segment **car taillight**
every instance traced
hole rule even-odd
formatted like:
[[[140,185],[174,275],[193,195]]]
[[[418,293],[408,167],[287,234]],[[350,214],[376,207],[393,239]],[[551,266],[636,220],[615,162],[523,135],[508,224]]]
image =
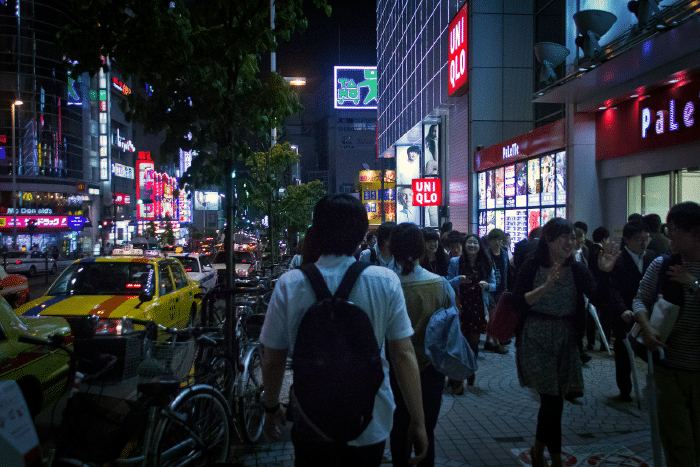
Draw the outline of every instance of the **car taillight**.
[[[18,264],[22,264],[22,260],[16,260],[15,264],[20,265]]]
[[[113,319],[99,319],[95,325],[95,334],[110,335],[121,335],[133,332],[134,329],[131,320]]]
[[[127,283],[126,286],[127,289],[134,289],[141,288],[143,285],[140,283]]]
[[[192,272],[193,270],[193,268],[186,268],[186,270],[185,268],[186,272]]]

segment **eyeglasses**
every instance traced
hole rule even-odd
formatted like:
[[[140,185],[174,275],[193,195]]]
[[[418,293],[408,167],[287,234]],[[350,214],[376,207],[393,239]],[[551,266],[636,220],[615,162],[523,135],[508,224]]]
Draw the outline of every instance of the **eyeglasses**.
[[[467,240],[466,245],[477,245],[478,247],[479,243],[478,241],[468,241]]]

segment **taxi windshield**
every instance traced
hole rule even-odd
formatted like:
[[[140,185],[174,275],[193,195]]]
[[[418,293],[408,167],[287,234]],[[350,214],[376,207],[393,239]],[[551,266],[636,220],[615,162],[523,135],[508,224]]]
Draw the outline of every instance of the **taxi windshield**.
[[[152,263],[121,261],[119,262],[78,262],[69,266],[54,283],[48,291],[46,295],[137,295],[141,293],[154,294],[155,288],[155,270]]]

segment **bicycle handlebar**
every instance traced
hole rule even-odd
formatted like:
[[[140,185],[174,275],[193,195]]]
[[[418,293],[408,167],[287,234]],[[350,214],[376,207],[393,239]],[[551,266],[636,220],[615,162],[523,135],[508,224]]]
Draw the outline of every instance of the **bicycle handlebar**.
[[[198,337],[206,333],[219,332],[221,328],[213,326],[197,327],[192,326],[178,329],[179,328],[172,328],[164,326],[151,320],[143,320],[135,318],[124,318],[129,320],[134,324],[145,326],[148,330],[149,328],[162,331],[172,335],[191,335],[195,337]]]

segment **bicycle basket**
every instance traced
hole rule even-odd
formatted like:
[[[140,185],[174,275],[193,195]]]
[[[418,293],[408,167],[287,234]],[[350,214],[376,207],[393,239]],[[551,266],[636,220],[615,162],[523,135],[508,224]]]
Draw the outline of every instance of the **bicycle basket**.
[[[196,352],[195,340],[192,338],[182,341],[160,343],[145,341],[141,361],[136,372],[141,379],[162,378],[172,379],[178,381],[185,381],[192,370]]]
[[[147,414],[134,408],[135,406],[126,400],[94,393],[75,393],[68,400],[56,439],[56,443],[59,455],[63,457],[75,457],[87,462],[104,463],[118,458],[129,441],[138,433],[143,433]]]

